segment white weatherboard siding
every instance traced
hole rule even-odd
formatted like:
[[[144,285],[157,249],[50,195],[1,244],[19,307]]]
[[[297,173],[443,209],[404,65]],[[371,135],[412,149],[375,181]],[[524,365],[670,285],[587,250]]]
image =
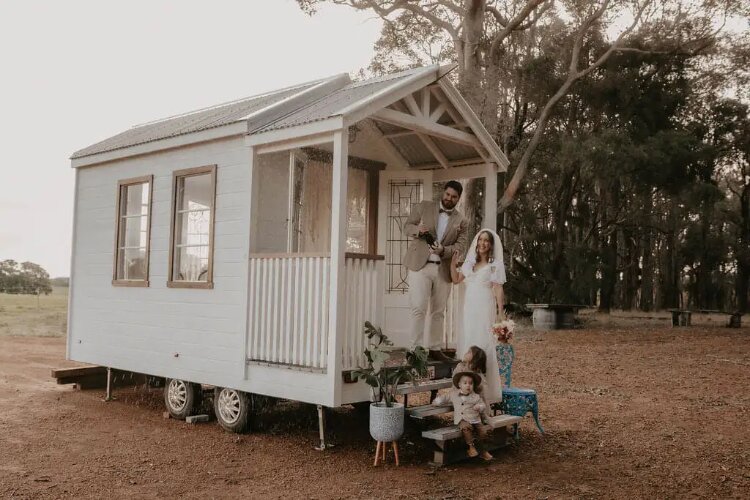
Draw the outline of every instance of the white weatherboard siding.
[[[250,152],[241,137],[117,161],[110,164],[77,170],[76,211],[71,302],[69,359],[158,376],[169,377],[313,403],[332,403],[332,396],[325,375],[270,366],[246,366],[247,289],[250,194]],[[173,170],[217,164],[217,183],[214,246],[214,289],[166,288],[167,280]],[[114,244],[117,180],[149,174],[154,175],[153,190],[149,287],[116,287],[111,284]]]
[[[70,359],[151,374],[220,385],[235,385],[244,378],[243,346],[245,331],[247,252],[249,233],[248,215],[249,187],[248,151],[241,137],[118,161],[111,164],[78,170],[77,206],[74,265]],[[217,183],[214,246],[214,289],[185,289],[167,288],[167,281],[173,170],[217,164]],[[151,209],[151,245],[149,287],[119,287],[111,285],[114,245],[116,190],[118,180],[153,173],[153,199]]]

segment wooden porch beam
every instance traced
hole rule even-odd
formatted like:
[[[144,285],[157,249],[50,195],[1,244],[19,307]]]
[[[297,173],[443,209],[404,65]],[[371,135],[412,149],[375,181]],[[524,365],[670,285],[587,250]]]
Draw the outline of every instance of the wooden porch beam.
[[[412,130],[405,130],[403,131],[391,132],[387,133],[383,133],[383,137],[388,138],[402,137],[403,136],[413,135],[416,133]]]
[[[432,138],[425,134],[416,131],[416,135],[433,155],[443,168],[449,168],[449,161],[442,151],[439,148]],[[415,118],[426,117],[429,112],[429,99],[427,102],[427,109],[426,113],[424,108],[420,110],[415,100],[411,94],[404,99],[404,102],[409,110]],[[405,112],[404,116],[408,116]]]
[[[386,138],[384,134],[373,120],[368,118],[359,123],[364,124],[379,137],[386,148],[393,156],[394,162],[397,165],[403,168],[408,168],[410,164],[407,160],[391,141]]]
[[[443,95],[439,84],[436,84],[429,87],[433,92],[438,101],[446,107],[446,111],[454,122],[459,126],[465,127],[469,126],[464,123],[463,117],[459,114],[461,113],[456,112],[450,104],[449,100]]]
[[[421,92],[422,96],[422,115],[426,117],[430,117],[430,90],[427,88],[423,88]]]
[[[445,113],[446,109],[447,109],[444,103],[440,103],[436,109],[431,113],[429,117],[431,121],[437,122],[441,116]]]
[[[419,107],[414,98],[413,95],[409,95],[404,98],[403,102],[404,102],[411,113],[413,115],[416,117],[421,117],[425,116],[422,111]]]
[[[413,116],[392,109],[384,108],[373,114],[371,118],[381,121],[419,132],[437,137],[454,142],[468,145],[474,147],[481,147],[479,140],[474,136],[465,132],[443,125],[433,122],[426,118]]]
[[[453,179],[468,179],[485,177],[489,169],[496,170],[494,164],[489,165],[483,164],[474,164],[451,168],[448,170],[440,169],[433,171],[433,182],[442,182]]]
[[[417,135],[430,152],[433,154],[443,168],[449,168],[449,161],[442,151],[439,148],[432,138],[428,136],[421,133],[417,133]]]
[[[485,163],[483,159],[479,157],[475,158],[462,160],[450,161],[448,163],[448,167],[453,168],[465,166],[470,165],[480,165]],[[426,164],[418,164],[413,166],[412,169],[417,170],[430,170],[440,168],[443,166],[439,163],[428,163]]]

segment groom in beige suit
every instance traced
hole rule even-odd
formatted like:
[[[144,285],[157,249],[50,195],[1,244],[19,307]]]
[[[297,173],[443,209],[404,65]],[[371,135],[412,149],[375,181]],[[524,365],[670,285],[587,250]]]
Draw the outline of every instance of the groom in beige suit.
[[[456,249],[463,255],[467,241],[467,222],[461,213],[455,208],[462,194],[462,185],[456,181],[450,181],[445,184],[441,202],[423,201],[413,206],[403,229],[404,234],[414,239],[409,246],[403,262],[409,270],[408,277],[410,306],[412,311],[412,321],[410,332],[412,345],[420,345],[423,339],[426,314],[429,304],[430,314],[430,327],[428,337],[428,346],[430,358],[441,361],[452,361],[442,352],[443,324],[446,305],[451,288],[450,264],[453,253]]]

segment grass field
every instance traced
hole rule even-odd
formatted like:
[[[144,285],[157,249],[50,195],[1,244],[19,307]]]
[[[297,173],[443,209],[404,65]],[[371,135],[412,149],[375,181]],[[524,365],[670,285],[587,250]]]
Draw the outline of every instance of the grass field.
[[[50,295],[40,297],[24,295],[0,294],[0,336],[34,336],[57,337],[66,335],[67,321],[68,287],[55,287]]]

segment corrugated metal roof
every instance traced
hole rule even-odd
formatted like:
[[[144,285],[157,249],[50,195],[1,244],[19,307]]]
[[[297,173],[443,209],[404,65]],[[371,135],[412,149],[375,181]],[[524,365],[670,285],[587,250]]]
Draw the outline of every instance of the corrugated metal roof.
[[[307,90],[328,79],[322,79],[263,94],[242,99],[168,118],[136,126],[126,131],[75,152],[71,158],[78,158],[177,136],[209,129],[233,123],[245,119],[250,115],[303,91]],[[266,116],[264,121],[278,119],[279,114],[274,112],[273,116]],[[283,111],[284,116],[289,113],[289,108]]]
[[[295,110],[278,120],[255,129],[251,133],[261,133],[305,124],[322,120],[339,115],[346,108],[352,104],[402,81],[417,73],[426,71],[424,66],[413,69],[351,83],[342,88],[337,90],[302,108]]]
[[[255,134],[302,125],[353,112],[370,102],[370,97],[386,94],[389,90],[409,83],[410,79],[416,80],[434,70],[439,78],[440,73],[438,65],[408,70],[352,83],[346,74],[318,80],[156,121],[140,125],[115,136],[78,151],[72,155],[72,159],[80,158],[240,122],[247,120],[247,133]],[[404,135],[389,138],[392,144],[411,165],[430,164],[435,162],[434,156],[416,135]],[[450,162],[472,159],[478,155],[475,148],[436,137],[432,139]],[[404,129],[385,123],[377,123],[382,132],[399,131]],[[447,113],[440,117],[440,123],[451,121]],[[439,105],[435,100],[431,112]]]

